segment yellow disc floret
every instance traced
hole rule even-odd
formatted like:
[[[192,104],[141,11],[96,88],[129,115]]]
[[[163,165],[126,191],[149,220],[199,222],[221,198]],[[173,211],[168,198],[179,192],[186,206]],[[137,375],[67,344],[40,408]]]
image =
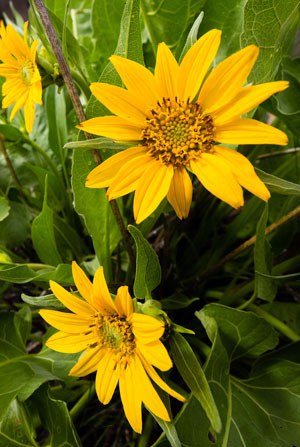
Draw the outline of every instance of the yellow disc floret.
[[[189,166],[190,161],[198,157],[201,152],[206,152],[212,149],[214,143],[214,124],[211,116],[203,113],[202,109],[199,103],[191,103],[188,101],[182,101],[176,98],[173,100],[163,98],[162,102],[158,102],[156,107],[152,109],[146,120],[146,125],[142,131],[143,144],[147,147],[151,156],[166,165],[172,164],[174,167]]]

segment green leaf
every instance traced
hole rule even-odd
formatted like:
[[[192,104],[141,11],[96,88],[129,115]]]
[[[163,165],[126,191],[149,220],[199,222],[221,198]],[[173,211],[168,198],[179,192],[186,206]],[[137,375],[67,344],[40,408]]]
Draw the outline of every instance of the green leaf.
[[[291,0],[287,0],[283,2],[275,2],[271,0],[258,1],[254,0],[249,0],[246,4],[244,12],[244,30],[241,37],[243,46],[251,44],[256,44],[260,49],[260,55],[248,80],[255,83],[273,80],[278,70],[282,59],[289,51],[297,29],[299,25],[299,1]]]
[[[26,345],[26,343],[31,331],[32,325],[32,314],[29,306],[24,305],[19,311],[14,314],[14,324],[15,328],[24,344],[24,348]]]
[[[137,255],[136,256],[136,273],[134,285],[134,295],[139,298],[150,297],[153,290],[159,285],[161,278],[161,271],[159,261],[157,255],[148,242],[144,238],[141,233],[136,227],[129,225],[128,230],[132,236],[135,242]]]
[[[184,56],[197,40],[197,39],[199,28],[203,19],[204,14],[202,10],[201,12],[195,21],[187,37],[186,42],[180,56],[179,62],[181,62]]]
[[[33,421],[31,416],[27,410],[24,404],[15,399],[11,403],[6,413],[0,422],[0,446],[11,447],[34,447],[38,445],[35,441],[36,434],[33,425]]]
[[[70,284],[74,284],[71,270],[71,266],[68,264],[59,264],[56,269],[50,266],[43,267],[42,264],[40,269],[34,270],[27,265],[15,264],[6,264],[0,266],[0,280],[20,284],[31,282],[49,282],[49,280],[53,280],[60,283]]]
[[[2,134],[5,138],[5,140],[12,141],[17,142],[15,141],[21,140],[23,139],[23,135],[21,131],[16,127],[10,124],[0,124],[0,134]]]
[[[67,139],[66,111],[65,97],[62,88],[59,93],[57,85],[51,85],[46,89],[45,98],[45,106],[47,115],[48,125],[48,133],[49,145],[56,157],[63,166],[66,158],[66,152],[62,149]]]
[[[298,184],[287,181],[270,174],[267,173],[257,168],[255,168],[256,173],[257,173],[260,178],[266,185],[270,190],[270,191],[275,193],[290,196],[288,195],[300,196],[300,185]]]
[[[10,209],[9,214],[4,220],[0,221],[0,243],[3,243],[6,248],[15,247],[22,244],[29,237],[30,233],[30,217],[27,209],[21,204],[15,201],[10,201],[9,203]]]
[[[67,143],[64,145],[64,149],[89,149],[91,150],[96,149],[100,149],[104,151],[109,150],[120,150],[132,147],[132,142],[131,144],[121,143],[114,141],[108,138],[102,137],[98,137],[100,138],[95,138],[87,140],[77,141]]]
[[[9,214],[10,208],[9,201],[4,197],[0,197],[0,221],[3,221]]]
[[[32,306],[36,306],[40,308],[50,308],[61,309],[65,309],[65,306],[56,298],[54,294],[50,294],[38,296],[30,296],[22,293],[21,297],[24,302],[31,305]]]
[[[46,387],[41,387],[39,391],[34,396],[34,400],[38,409],[42,423],[49,433],[48,446],[66,447],[82,447],[77,433],[73,425],[66,403],[60,400],[53,399]]]
[[[45,192],[43,206],[41,213],[36,217],[32,223],[31,231],[32,241],[35,249],[39,257],[44,263],[56,266],[62,262],[60,254],[57,247],[54,230],[54,226],[53,213],[52,209],[48,206],[47,201],[47,176],[45,182]]]
[[[277,284],[272,277],[270,277],[272,269],[272,259],[271,246],[266,237],[265,233],[268,217],[268,204],[266,204],[261,217],[257,225],[256,238],[254,249],[255,280],[255,293],[257,297],[269,301],[273,301],[276,295],[277,289]]]
[[[180,334],[175,332],[172,335],[170,339],[171,349],[172,356],[178,370],[186,383],[192,392],[193,396],[199,401],[205,412],[210,422],[213,429],[218,433],[220,432],[222,427],[220,417],[206,377],[198,360],[188,342]]]
[[[178,437],[178,435],[175,426],[172,422],[167,422],[159,418],[152,413],[150,412],[163,431],[164,436],[165,435],[169,442],[171,447],[182,447],[182,445]],[[156,443],[151,446],[151,447],[155,447]]]

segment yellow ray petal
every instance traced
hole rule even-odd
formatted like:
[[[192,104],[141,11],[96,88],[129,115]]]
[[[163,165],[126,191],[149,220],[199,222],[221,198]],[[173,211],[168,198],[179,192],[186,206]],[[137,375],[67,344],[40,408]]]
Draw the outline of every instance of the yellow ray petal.
[[[135,336],[143,341],[143,343],[151,343],[159,339],[163,335],[165,327],[162,321],[150,316],[138,313],[133,313],[131,321],[132,323],[132,329]]]
[[[192,101],[197,93],[210,66],[214,59],[220,45],[221,31],[214,28],[205,34],[192,46],[183,59],[180,65],[178,79],[178,84],[179,98],[186,101],[189,97]]]
[[[164,345],[159,341],[155,341],[151,343],[144,344],[142,339],[138,339],[136,342],[137,349],[141,352],[142,356],[150,363],[162,371],[168,371],[172,366],[172,361]]]
[[[228,144],[264,144],[287,145],[288,141],[287,135],[279,129],[252,119],[239,119],[220,126],[218,126],[215,132],[215,138],[217,142]]]
[[[106,351],[102,346],[93,348],[89,348],[81,355],[79,360],[69,372],[69,376],[82,377],[86,375],[90,374],[97,370],[98,365],[100,361],[103,357]]]
[[[92,295],[93,289],[91,281],[88,278],[84,272],[74,260],[72,263],[72,275],[74,279],[75,284],[78,290],[81,295],[88,303],[93,304],[92,299]]]
[[[50,280],[50,286],[55,296],[69,309],[73,312],[81,316],[85,316],[89,317],[95,314],[95,309],[87,303],[73,295],[57,283]]]
[[[167,199],[174,209],[177,215],[180,219],[185,218],[188,216],[192,199],[192,193],[193,189],[192,187],[192,183],[188,174],[184,168],[178,168],[174,170],[174,174],[169,191],[167,195]]]
[[[179,71],[179,67],[177,62],[172,53],[168,47],[165,43],[160,43],[158,46],[157,56],[155,70],[155,78],[156,78],[159,91],[162,97],[167,98],[173,99],[178,95],[177,82]]]
[[[132,315],[133,311],[133,302],[131,297],[128,291],[128,287],[126,286],[122,286],[118,288],[118,289],[115,301],[115,305],[117,309],[120,316],[125,316],[129,317]]]
[[[142,426],[141,395],[137,379],[135,372],[135,368],[132,361],[126,369],[121,370],[120,375],[119,382],[120,394],[126,417],[134,431],[138,433],[142,433]]]
[[[170,421],[170,418],[166,408],[160,398],[149,379],[141,362],[140,357],[136,356],[133,363],[135,368],[136,381],[140,382],[139,383],[140,391],[142,394],[142,400],[148,409],[157,416],[166,421]],[[131,364],[129,367],[131,368]]]
[[[236,151],[225,147],[217,146],[214,152],[231,164],[232,170],[238,181],[240,185],[260,198],[266,202],[270,197],[270,192],[264,184],[259,178],[256,174],[254,169],[252,165],[246,157]]]
[[[89,324],[93,323],[93,319],[81,317],[75,314],[63,312],[52,310],[40,310],[39,313],[46,322],[54,327],[59,330],[64,332],[78,334],[82,332],[90,331]]]
[[[120,370],[119,365],[116,365],[113,355],[111,351],[107,351],[103,357],[100,361],[98,365],[96,377],[96,383],[95,381],[97,395],[99,400],[105,405],[110,402],[111,399],[117,385],[119,378]]]
[[[233,97],[238,93],[244,84],[258,56],[259,50],[255,45],[251,45],[235,53],[220,63],[212,72],[204,83],[199,95],[198,101],[202,106],[205,112],[211,112],[230,102]]]
[[[92,134],[106,137],[121,141],[136,141],[140,140],[141,136],[141,127],[122,118],[115,116],[105,116],[103,117],[98,117],[87,120],[79,124],[77,127],[81,130]]]
[[[109,313],[113,312],[117,312],[117,310],[113,300],[109,292],[106,281],[104,275],[103,267],[99,267],[95,273],[93,283],[93,301],[96,307],[100,310],[104,310]]]
[[[82,335],[83,334],[78,335],[70,334],[59,331],[50,337],[46,342],[46,346],[56,351],[64,353],[75,353],[80,352],[87,348],[87,345],[94,342],[95,340],[94,336],[90,334],[86,336]]]
[[[154,160],[152,164],[148,164],[148,167],[138,182],[135,194],[133,207],[134,209],[134,214],[136,222],[139,223],[148,217],[153,212],[168,193],[172,179],[174,170],[172,165],[167,166],[159,163],[158,161]]]
[[[90,172],[86,180],[86,186],[93,188],[101,188],[109,186],[120,170],[128,161],[133,160],[140,155],[145,154],[145,149],[141,146],[137,146],[139,147],[134,147],[121,151],[110,157]]]
[[[213,154],[203,153],[198,161],[191,161],[191,168],[205,188],[213,194],[233,207],[236,208],[243,206],[244,202],[242,189],[238,183],[232,172],[229,164]]]
[[[29,98],[28,98],[24,105],[25,125],[26,129],[28,133],[31,133],[33,128],[34,119],[35,105],[33,100]]]
[[[151,109],[156,103],[159,97],[156,81],[152,73],[139,63],[133,61],[113,54],[110,59],[125,85],[130,92],[135,98],[138,107],[144,110]]]
[[[234,120],[252,109],[264,101],[272,95],[277,92],[282,91],[289,87],[289,82],[285,81],[277,81],[273,82],[257,85],[244,88],[235,96],[231,102],[222,107],[216,112],[214,114],[214,125],[217,127],[227,122]]]
[[[120,197],[134,191],[137,187],[139,180],[147,168],[148,164],[152,162],[151,158],[147,153],[142,153],[131,159],[118,171],[118,173],[110,184],[109,188],[107,191],[107,195],[110,200]]]
[[[161,378],[151,365],[141,357],[140,357],[142,364],[149,376],[161,389],[165,391],[172,396],[182,402],[186,401],[186,399],[181,395],[168,386]]]
[[[10,119],[10,121],[14,118],[16,114],[23,106],[26,102],[28,96],[28,92],[24,92],[16,101],[15,104],[11,111],[9,119]],[[6,101],[8,100],[8,96],[6,96],[3,101],[3,107],[6,108]]]
[[[122,88],[112,85],[104,83],[100,83],[96,82],[91,84],[90,88],[94,96],[108,108],[112,113],[121,117],[139,126],[143,126],[146,118],[144,111],[139,109],[136,105],[136,101],[134,96],[128,91]]]

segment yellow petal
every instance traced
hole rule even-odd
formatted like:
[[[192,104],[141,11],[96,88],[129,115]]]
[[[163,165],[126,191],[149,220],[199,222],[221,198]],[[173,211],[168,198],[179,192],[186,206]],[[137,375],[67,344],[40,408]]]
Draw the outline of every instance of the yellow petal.
[[[95,309],[89,305],[89,304],[73,295],[57,283],[50,280],[50,286],[52,290],[55,295],[65,306],[73,312],[79,315],[89,317],[95,314]]]
[[[165,327],[162,321],[150,316],[138,313],[133,313],[131,320],[132,324],[132,330],[135,336],[139,339],[144,343],[151,343],[158,340],[163,335]]]
[[[177,82],[179,71],[179,67],[177,62],[172,53],[168,47],[165,43],[160,43],[158,46],[157,56],[155,70],[155,78],[156,78],[159,91],[162,97],[167,98],[173,99],[178,95]]]
[[[163,403],[147,375],[139,357],[137,355],[132,363],[134,363],[136,379],[139,383],[140,391],[142,394],[142,400],[148,409],[157,416],[162,419],[166,421],[170,421],[170,418],[166,408]]]
[[[172,165],[166,166],[155,160],[154,159],[152,164],[149,163],[147,168],[137,185],[134,200],[134,214],[136,222],[139,223],[145,219],[156,209],[167,194],[169,190],[173,175],[174,170]]]
[[[174,174],[167,197],[168,200],[174,209],[177,215],[180,219],[185,218],[188,216],[192,199],[192,192],[193,190],[192,183],[188,174],[184,168],[178,168],[174,170]]]
[[[75,284],[78,290],[81,295],[88,303],[93,304],[92,299],[92,295],[93,289],[91,281],[88,278],[84,272],[74,260],[72,263],[72,275],[74,279]]]
[[[225,147],[217,146],[214,152],[231,164],[232,170],[238,181],[240,185],[260,198],[266,202],[270,197],[270,192],[264,184],[259,178],[256,173],[252,165],[246,157],[236,151]]]
[[[133,302],[131,297],[128,291],[128,287],[126,286],[122,286],[118,288],[118,289],[115,301],[115,305],[117,309],[120,316],[124,316],[129,317],[132,315],[133,311]]]
[[[118,172],[111,183],[107,191],[107,195],[110,200],[120,197],[131,192],[135,190],[140,179],[148,165],[152,161],[150,156],[145,153],[139,153],[136,157],[129,160]]]
[[[144,344],[142,339],[138,339],[136,342],[137,349],[138,349],[146,360],[148,362],[162,371],[168,371],[172,366],[172,361],[164,345],[159,341],[155,341],[151,343]]]
[[[13,119],[18,111],[22,108],[26,101],[28,96],[28,92],[27,92],[23,94],[19,96],[19,97],[11,111],[9,119],[11,120],[9,121],[13,120]],[[6,105],[3,105],[4,109],[5,108],[7,107],[6,102],[8,96],[4,98],[6,100],[2,102]]]
[[[107,351],[103,357],[100,361],[98,365],[96,377],[96,383],[95,381],[97,395],[99,400],[105,405],[110,402],[111,399],[117,385],[119,378],[120,371],[119,366],[115,363],[112,351]]]
[[[203,153],[198,161],[191,161],[191,169],[205,188],[217,197],[235,208],[243,206],[244,202],[242,189],[238,183],[232,172],[229,164],[213,154]]]
[[[75,353],[80,352],[87,348],[88,344],[93,343],[95,340],[94,336],[91,334],[85,336],[81,334],[70,334],[59,331],[50,337],[45,343],[47,347],[56,351],[64,353]]]
[[[161,378],[150,364],[141,357],[140,357],[142,364],[150,378],[163,390],[172,396],[180,401],[184,402],[186,399],[181,395],[168,386]]]
[[[133,61],[113,54],[110,59],[126,87],[135,98],[138,107],[144,110],[151,109],[159,99],[159,96],[155,78],[154,78],[153,74],[142,65]]]
[[[133,147],[119,152],[109,158],[102,163],[91,171],[88,176],[86,180],[86,186],[93,188],[101,188],[109,186],[120,170],[124,165],[124,164],[130,160],[134,160],[138,156],[145,153],[145,149],[141,146],[137,147]]]
[[[91,84],[90,88],[94,96],[109,109],[112,113],[141,126],[143,126],[146,118],[145,113],[136,106],[135,97],[128,91],[122,88],[112,85],[104,83],[100,83],[96,82]]]
[[[274,82],[266,83],[254,86],[247,87],[242,89],[229,103],[222,107],[215,113],[213,118],[215,126],[219,126],[227,122],[234,120],[252,109],[264,101],[268,98],[275,93],[286,89],[290,84],[286,81],[276,81]]]
[[[214,59],[220,45],[221,31],[214,28],[202,36],[190,49],[184,57],[180,65],[178,80],[178,84],[179,98],[186,101],[189,97],[192,101],[197,93],[210,66]]]
[[[93,323],[93,319],[81,317],[75,314],[63,312],[52,310],[40,310],[39,313],[46,322],[57,329],[64,332],[78,334],[82,332],[90,331],[89,324]]]
[[[90,374],[97,370],[98,365],[100,361],[103,357],[106,351],[102,346],[93,348],[89,348],[81,355],[79,360],[69,372],[69,376],[82,377],[86,375]]]
[[[126,369],[121,370],[120,375],[119,382],[120,394],[126,417],[134,431],[138,433],[142,433],[142,415],[141,406],[142,402],[141,397],[139,386],[135,372],[135,368],[133,362],[131,362]]]
[[[117,312],[117,310],[113,300],[109,292],[106,281],[104,276],[103,267],[99,267],[95,273],[93,283],[93,301],[96,307],[100,310],[104,310],[109,313],[113,312]]]
[[[252,119],[239,119],[217,127],[215,134],[216,141],[227,144],[264,144],[287,145],[288,141],[287,135],[279,129]]]
[[[28,98],[24,105],[25,125],[27,132],[30,133],[32,132],[34,120],[34,116],[35,106],[34,101],[33,101],[29,98]]]
[[[251,45],[235,53],[220,63],[212,72],[204,83],[199,95],[198,101],[206,112],[210,113],[211,112],[230,102],[233,97],[238,94],[245,82],[258,56],[259,50],[255,45]]]
[[[107,137],[115,140],[124,141],[136,141],[140,140],[141,136],[141,127],[137,124],[131,122],[119,117],[115,116],[106,116],[102,117],[98,117],[87,120],[81,123],[77,126],[80,130],[96,135]]]

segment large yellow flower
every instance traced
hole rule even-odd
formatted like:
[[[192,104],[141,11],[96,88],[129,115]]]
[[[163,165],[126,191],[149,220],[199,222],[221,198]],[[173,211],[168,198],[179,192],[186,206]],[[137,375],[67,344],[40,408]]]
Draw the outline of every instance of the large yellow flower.
[[[157,60],[154,74],[136,62],[114,55],[110,59],[128,90],[104,83],[91,83],[91,91],[105,106],[118,116],[97,117],[81,123],[79,128],[92,134],[108,137],[120,141],[133,141],[133,147],[116,154],[94,169],[87,178],[86,186],[93,188],[109,187],[107,193],[110,200],[134,191],[134,214],[137,224],[149,216],[166,196],[179,218],[187,217],[192,199],[192,185],[189,172],[194,173],[205,188],[220,199],[237,208],[243,205],[243,195],[242,186],[267,202],[270,196],[269,191],[257,176],[250,162],[241,154],[220,144],[287,144],[287,136],[277,129],[253,119],[239,118],[246,112],[252,109],[273,94],[287,88],[289,82],[281,81],[243,87],[258,55],[259,49],[253,44],[227,58],[208,74],[208,70],[214,59],[220,43],[221,31],[211,30],[199,39],[187,53],[179,65],[166,45],[162,42],[158,47]]]
[[[7,78],[2,87],[2,94],[3,96],[2,107],[6,108],[15,103],[10,115],[10,120],[12,120],[16,113],[24,106],[26,131],[31,132],[33,127],[35,103],[42,104],[42,87],[40,74],[35,62],[36,52],[38,41],[34,41],[30,48],[27,42],[27,34],[28,22],[24,22],[24,35],[23,39],[11,25],[6,26],[0,20],[0,59],[3,63],[0,66],[0,75]]]
[[[50,284],[53,292],[62,303],[74,313],[68,313],[51,310],[41,310],[40,314],[45,320],[60,331],[48,339],[46,345],[53,350],[65,353],[75,353],[85,351],[69,374],[73,376],[84,376],[96,371],[96,390],[99,400],[106,405],[111,399],[116,387],[119,381],[120,394],[126,417],[134,430],[140,434],[142,430],[142,418],[141,407],[142,401],[150,411],[165,421],[170,420],[167,410],[153,386],[149,377],[161,388],[168,393],[181,401],[185,400],[182,396],[173,390],[162,380],[153,367],[154,366],[163,371],[169,370],[172,366],[172,362],[165,347],[160,340],[164,332],[165,327],[163,322],[150,316],[135,312],[133,302],[128,292],[128,286],[119,287],[115,300],[113,300],[108,290],[102,267],[97,270],[92,284],[78,265],[73,261],[72,266],[73,276],[77,287],[84,300],[77,298],[52,280]]]

